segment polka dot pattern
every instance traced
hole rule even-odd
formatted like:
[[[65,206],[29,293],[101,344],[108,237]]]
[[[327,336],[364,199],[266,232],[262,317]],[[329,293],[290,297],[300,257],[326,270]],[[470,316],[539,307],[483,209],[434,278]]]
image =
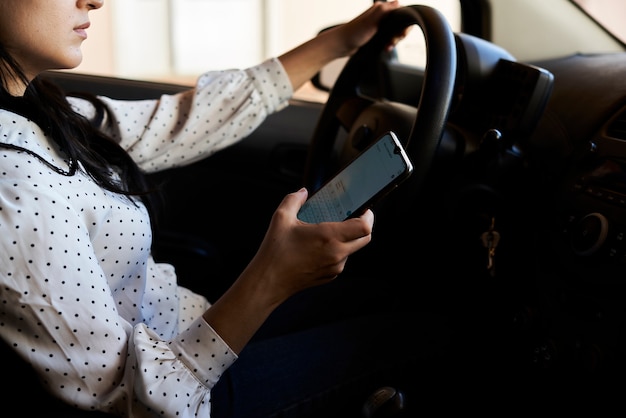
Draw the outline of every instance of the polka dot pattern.
[[[52,168],[68,171],[67,158],[35,124],[15,114],[0,109],[0,271],[0,336],[36,369],[49,390],[71,404],[88,409],[99,409],[127,416],[210,416],[210,390],[227,368],[236,360],[236,355],[200,316],[210,305],[205,298],[177,285],[173,266],[155,263],[149,252],[152,240],[149,216],[143,204],[101,189],[81,171],[69,177]],[[194,90],[154,100],[130,101],[103,99],[114,115],[102,125],[146,171],[156,171],[192,163],[249,135],[269,114],[286,106],[292,90],[281,64],[273,58],[254,68],[207,73],[200,77]],[[93,110],[88,102],[70,98],[73,108],[89,117]]]
[[[108,133],[118,140],[145,171],[150,172],[187,165],[202,159],[248,136],[271,114],[285,107],[293,93],[290,83],[278,60],[272,59],[259,66],[244,70],[231,70],[206,73],[199,78],[196,88],[176,95],[164,95],[159,100],[129,101],[101,98],[116,115],[116,121],[104,121]],[[76,98],[73,103],[79,108],[87,105]]]

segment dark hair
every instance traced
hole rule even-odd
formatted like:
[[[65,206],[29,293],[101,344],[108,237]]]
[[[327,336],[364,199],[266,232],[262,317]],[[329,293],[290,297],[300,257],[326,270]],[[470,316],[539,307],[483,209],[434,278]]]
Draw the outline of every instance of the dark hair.
[[[108,109],[96,96],[85,93],[75,93],[71,95],[91,101],[96,111],[96,118],[89,120],[74,111],[67,100],[65,92],[53,83],[41,77],[37,77],[29,83],[19,65],[1,44],[0,47],[0,107],[22,115],[37,123],[40,128],[56,142],[68,158],[70,169],[66,172],[53,167],[59,173],[69,176],[74,175],[80,162],[86,173],[101,187],[113,192],[130,196],[138,196],[152,213],[154,209],[156,187],[152,187],[144,174],[124,149],[98,128],[101,124]],[[23,97],[13,97],[5,87],[12,81],[20,81],[28,85]],[[0,147],[8,145],[0,143]],[[114,172],[119,176],[112,176]]]

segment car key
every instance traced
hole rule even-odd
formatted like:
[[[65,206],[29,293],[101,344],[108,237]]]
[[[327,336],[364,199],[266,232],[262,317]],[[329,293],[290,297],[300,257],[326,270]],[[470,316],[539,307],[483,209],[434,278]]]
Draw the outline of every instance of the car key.
[[[500,235],[498,231],[495,230],[495,218],[492,217],[491,223],[489,229],[482,234],[481,238],[483,245],[487,250],[487,269],[493,278],[495,275],[495,252],[500,239]]]

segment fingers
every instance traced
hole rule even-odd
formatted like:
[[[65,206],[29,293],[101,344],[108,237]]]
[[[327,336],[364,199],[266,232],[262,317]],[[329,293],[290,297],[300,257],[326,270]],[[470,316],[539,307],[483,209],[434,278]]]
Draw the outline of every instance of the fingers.
[[[364,220],[369,224],[372,226],[373,226],[374,220],[374,215],[372,210],[371,209],[367,209],[359,218],[360,218]]]
[[[295,192],[289,194],[284,198],[283,203],[289,211],[293,211],[295,209],[296,214],[300,208],[306,200],[308,196],[308,192],[306,188],[302,186],[302,188]]]
[[[358,217],[348,219],[342,222],[326,222],[319,224],[309,224],[298,219],[297,214],[299,210],[306,200],[309,192],[304,188],[299,189],[301,190],[286,195],[276,212],[282,219],[279,223],[286,225],[300,224],[305,226],[312,231],[307,233],[311,237],[315,236],[320,240],[326,242],[336,242],[346,246],[342,252],[351,253],[361,248],[370,242],[374,223],[374,215],[370,208]]]
[[[365,20],[371,19],[373,23],[377,24],[384,15],[390,11],[395,9],[399,7],[398,1],[394,1],[388,2],[377,1],[368,9],[359,16],[354,20],[361,18]]]
[[[373,230],[374,216],[372,211],[368,209],[361,216],[353,218],[348,219],[339,224],[342,225],[345,236],[346,241],[365,237],[371,235]]]
[[[281,217],[283,216],[288,219],[297,218],[297,214],[301,207],[304,203],[308,196],[308,192],[306,188],[302,187],[302,188],[294,192],[290,193],[285,196],[275,212],[274,217]]]
[[[256,255],[249,265],[254,271],[254,277],[258,280],[264,280],[268,284],[264,287],[278,299],[291,295],[305,288],[318,285],[332,280],[342,272],[349,256],[370,242],[374,219],[374,215],[371,210],[365,211],[361,216],[341,222],[326,222],[318,224],[310,224],[299,220],[296,215],[309,194],[304,188],[285,196],[272,218],[270,225]]]
[[[371,235],[373,229],[374,215],[372,211],[368,208],[363,214],[358,217],[348,219],[342,222],[332,222],[329,224],[337,224],[333,227],[337,229],[344,241],[350,241]],[[285,211],[290,216],[296,217],[297,222],[306,223],[297,219],[297,213],[308,197],[308,193],[307,189],[303,187],[297,191],[289,194],[284,198],[279,208]]]
[[[362,13],[347,23],[336,28],[341,34],[340,38],[345,44],[345,52],[340,56],[345,56],[353,54],[356,50],[362,46],[374,36],[378,27],[379,22],[384,15],[390,11],[399,7],[398,1],[384,2],[376,2]]]

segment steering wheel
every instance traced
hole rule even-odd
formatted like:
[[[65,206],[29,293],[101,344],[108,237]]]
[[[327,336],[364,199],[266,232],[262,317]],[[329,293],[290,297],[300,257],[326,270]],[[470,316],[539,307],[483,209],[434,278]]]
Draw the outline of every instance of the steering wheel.
[[[400,7],[389,13],[381,20],[377,34],[348,60],[331,91],[316,126],[309,148],[304,176],[304,183],[310,193],[318,189],[339,167],[388,130],[395,131],[405,147],[414,166],[413,174],[400,186],[414,195],[421,188],[439,147],[452,103],[456,75],[457,57],[454,34],[444,16],[436,9],[422,5]],[[370,83],[373,76],[375,85],[382,89],[385,82],[383,61],[390,55],[385,50],[395,36],[401,34],[410,25],[418,25],[423,32],[426,45],[426,65],[422,86],[413,86],[420,92],[418,107],[391,102],[382,98],[367,97],[361,93],[362,82]],[[338,141],[340,126],[347,132],[338,161],[334,162]]]

